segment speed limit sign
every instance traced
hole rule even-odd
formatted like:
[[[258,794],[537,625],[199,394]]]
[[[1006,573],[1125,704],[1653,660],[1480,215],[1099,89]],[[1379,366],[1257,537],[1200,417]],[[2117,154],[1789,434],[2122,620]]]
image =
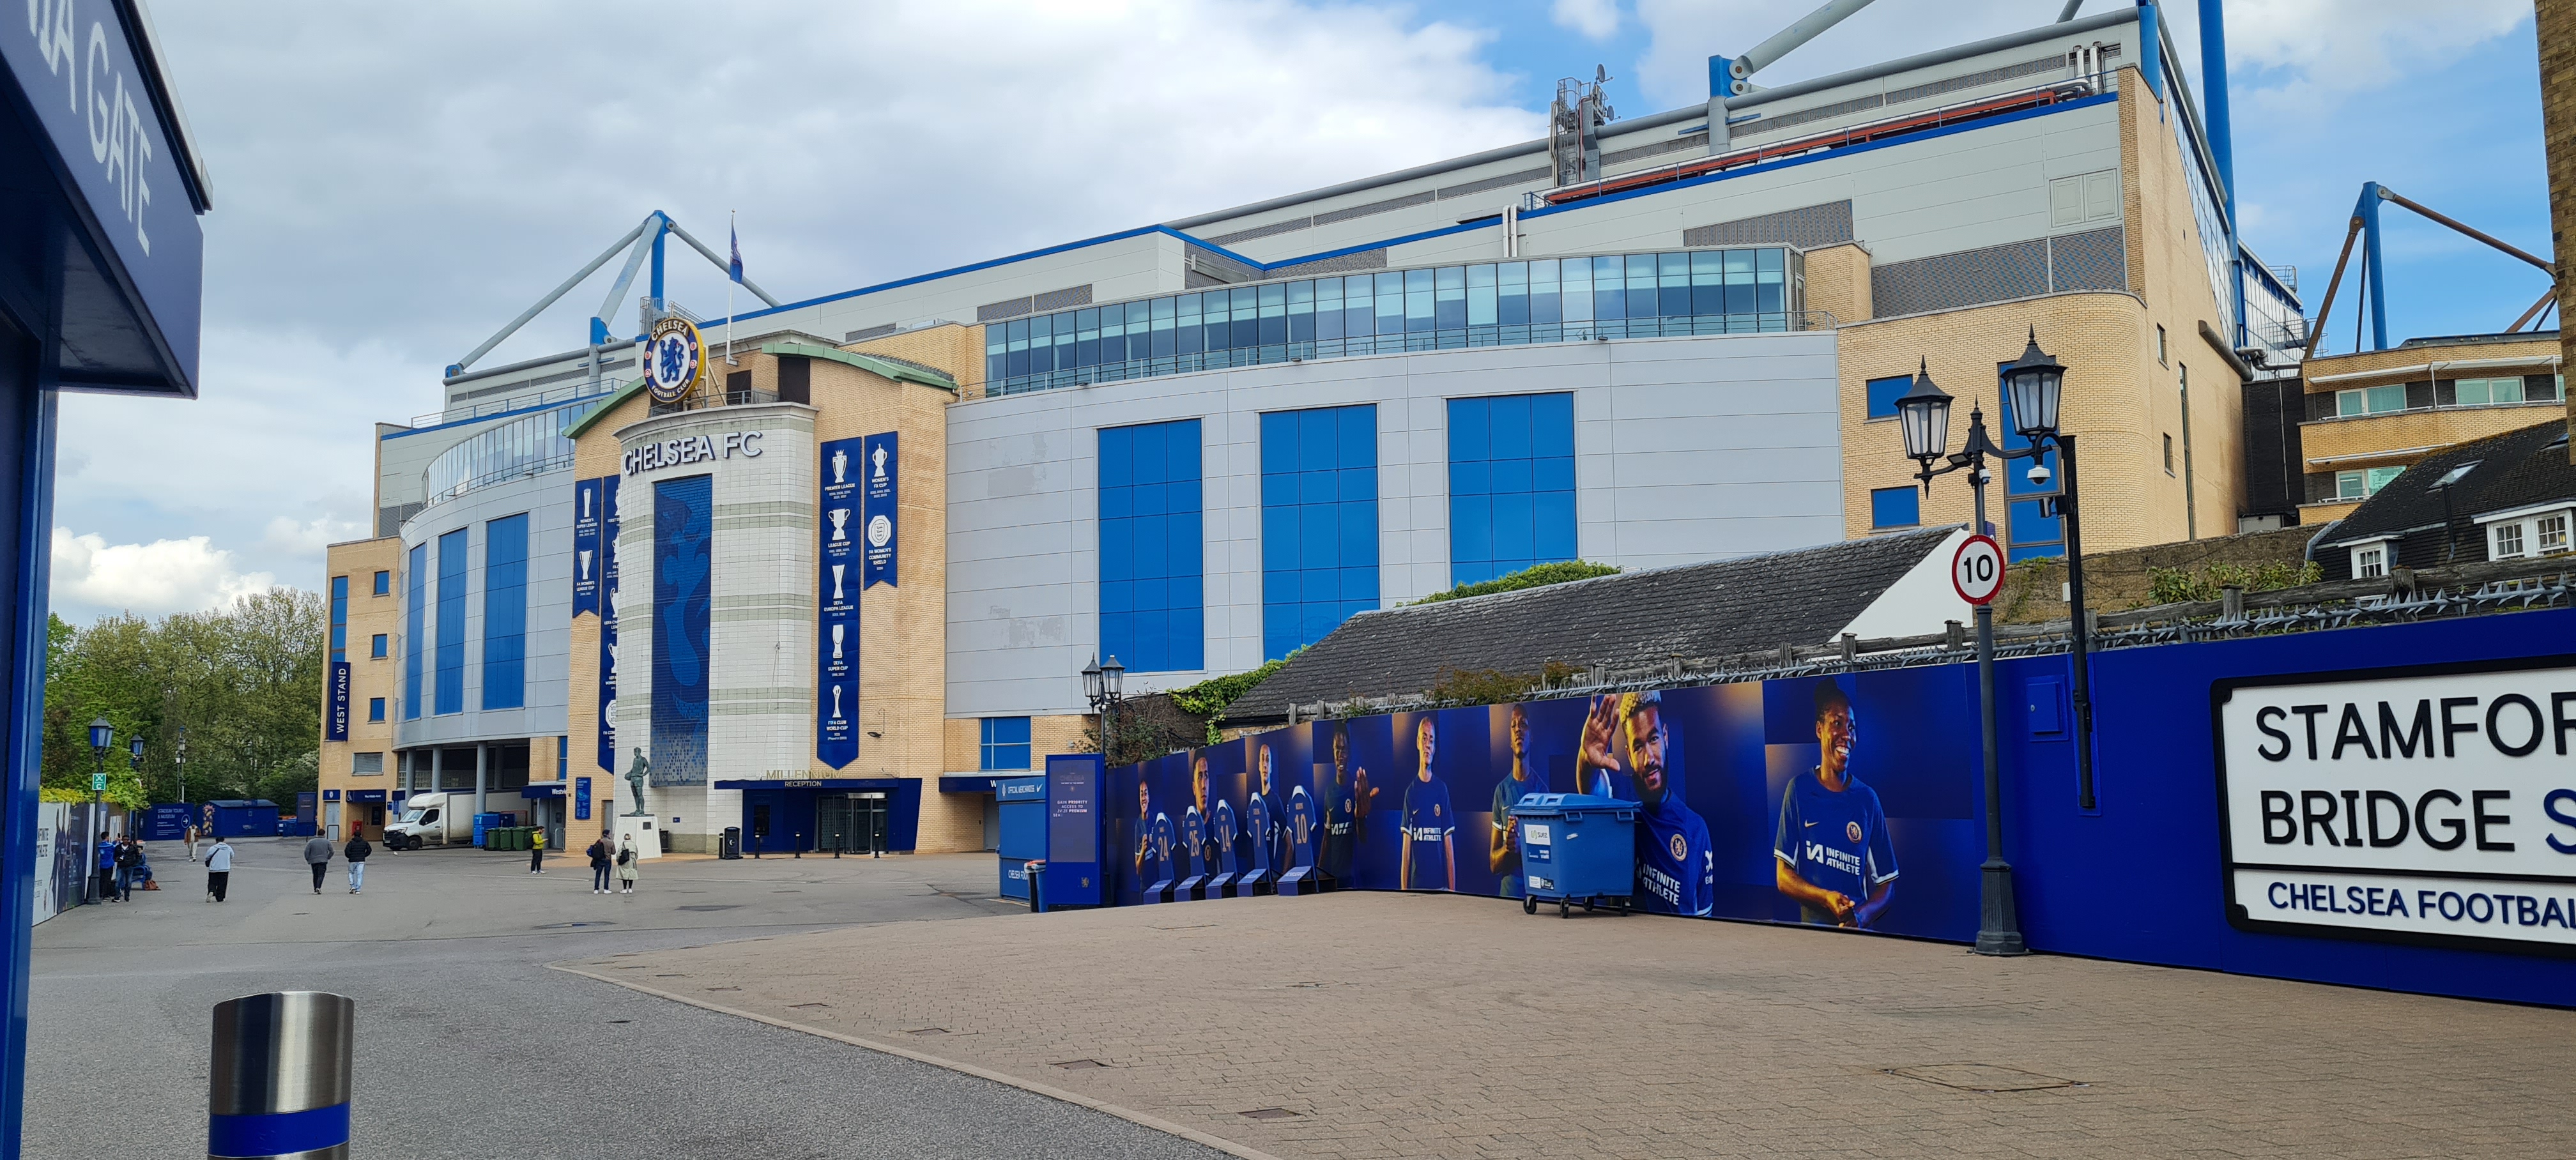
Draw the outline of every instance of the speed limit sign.
[[[1963,600],[1973,605],[1985,605],[1997,596],[2003,585],[2006,569],[2004,555],[1994,539],[1984,535],[1975,535],[1964,540],[1955,551],[1951,567],[1951,577],[1956,591]]]

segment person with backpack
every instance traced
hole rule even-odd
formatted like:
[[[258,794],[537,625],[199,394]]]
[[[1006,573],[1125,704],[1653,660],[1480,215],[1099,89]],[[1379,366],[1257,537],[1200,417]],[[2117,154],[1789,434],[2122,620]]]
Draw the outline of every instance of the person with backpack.
[[[630,837],[623,841],[616,857],[616,872],[622,894],[634,894],[637,879],[639,858]]]
[[[608,839],[604,836],[596,840],[585,851],[594,877],[594,893],[607,895],[611,866]]]
[[[94,848],[93,868],[97,891],[101,901],[117,901],[116,878],[116,860],[117,844],[108,830],[100,830]]]
[[[218,836],[214,844],[206,850],[204,861],[207,871],[207,902],[218,903],[225,901],[235,851],[227,839]]]
[[[348,864],[347,874],[350,892],[353,896],[362,893],[365,861],[373,853],[373,847],[363,836],[363,832],[354,832],[342,852]]]
[[[313,894],[319,895],[333,852],[332,845],[327,837],[317,833],[308,840],[302,853],[311,870]]]

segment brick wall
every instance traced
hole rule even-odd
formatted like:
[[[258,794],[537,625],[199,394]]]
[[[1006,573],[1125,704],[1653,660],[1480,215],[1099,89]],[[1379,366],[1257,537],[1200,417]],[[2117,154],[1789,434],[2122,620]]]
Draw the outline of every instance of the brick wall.
[[[2576,5],[2559,0],[2542,0],[2537,6],[2537,34],[2545,147],[2549,179],[2554,254],[2562,257],[2576,252]],[[2562,364],[2576,366],[2576,331],[2560,318]],[[2576,426],[2576,403],[2570,403],[2571,426]],[[2576,442],[2571,442],[2571,462],[2576,462]]]
[[[399,647],[389,647],[387,658],[371,657],[372,636],[384,633],[392,646],[404,643],[396,595],[373,596],[373,574],[379,570],[395,573],[394,587],[399,592],[403,551],[399,536],[330,545],[326,550],[326,567],[322,590],[327,601],[331,576],[349,577],[345,656],[351,666],[349,740],[318,742],[319,788],[341,790],[344,803],[351,790],[380,790],[398,787],[393,725],[399,719],[400,681]],[[384,753],[384,774],[359,777],[352,773],[354,755],[363,752]],[[343,840],[349,825],[361,817],[369,819],[368,836],[381,837],[370,813],[343,806]],[[386,721],[368,721],[369,700],[379,697],[387,701]],[[330,694],[326,683],[322,714],[316,723],[328,719]]]
[[[2098,553],[2086,552],[2087,603],[2098,612],[2140,607],[2150,603],[2150,568],[2181,568],[2198,572],[2220,563],[2252,568],[2281,563],[2295,567],[2303,561],[2307,542],[2321,530],[2313,525]],[[2066,618],[2068,605],[2061,597],[2066,573],[2064,568],[2017,566],[1996,606],[1999,621],[2029,623]]]

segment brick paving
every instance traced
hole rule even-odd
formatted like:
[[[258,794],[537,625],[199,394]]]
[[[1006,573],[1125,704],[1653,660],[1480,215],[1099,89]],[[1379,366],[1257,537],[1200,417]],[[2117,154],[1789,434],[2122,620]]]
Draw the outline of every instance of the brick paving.
[[[2576,1155],[2576,1013],[2046,956],[1993,961],[1953,946],[1808,930],[1642,917],[1523,915],[1516,904],[1462,897],[1357,893],[888,925],[561,963],[569,970],[1018,1081],[1257,1155],[1284,1157],[1877,1157],[1942,1155],[2463,1157]],[[1259,1121],[1240,1114],[1269,1107],[1298,1114]]]

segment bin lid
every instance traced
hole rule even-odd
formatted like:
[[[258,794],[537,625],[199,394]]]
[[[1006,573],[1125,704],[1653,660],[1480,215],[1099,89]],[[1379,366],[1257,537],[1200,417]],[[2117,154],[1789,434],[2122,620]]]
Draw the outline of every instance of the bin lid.
[[[1565,793],[1534,793],[1525,795],[1508,811],[1514,817],[1558,817],[1590,812],[1610,812],[1631,818],[1641,808],[1638,802],[1601,795]]]

